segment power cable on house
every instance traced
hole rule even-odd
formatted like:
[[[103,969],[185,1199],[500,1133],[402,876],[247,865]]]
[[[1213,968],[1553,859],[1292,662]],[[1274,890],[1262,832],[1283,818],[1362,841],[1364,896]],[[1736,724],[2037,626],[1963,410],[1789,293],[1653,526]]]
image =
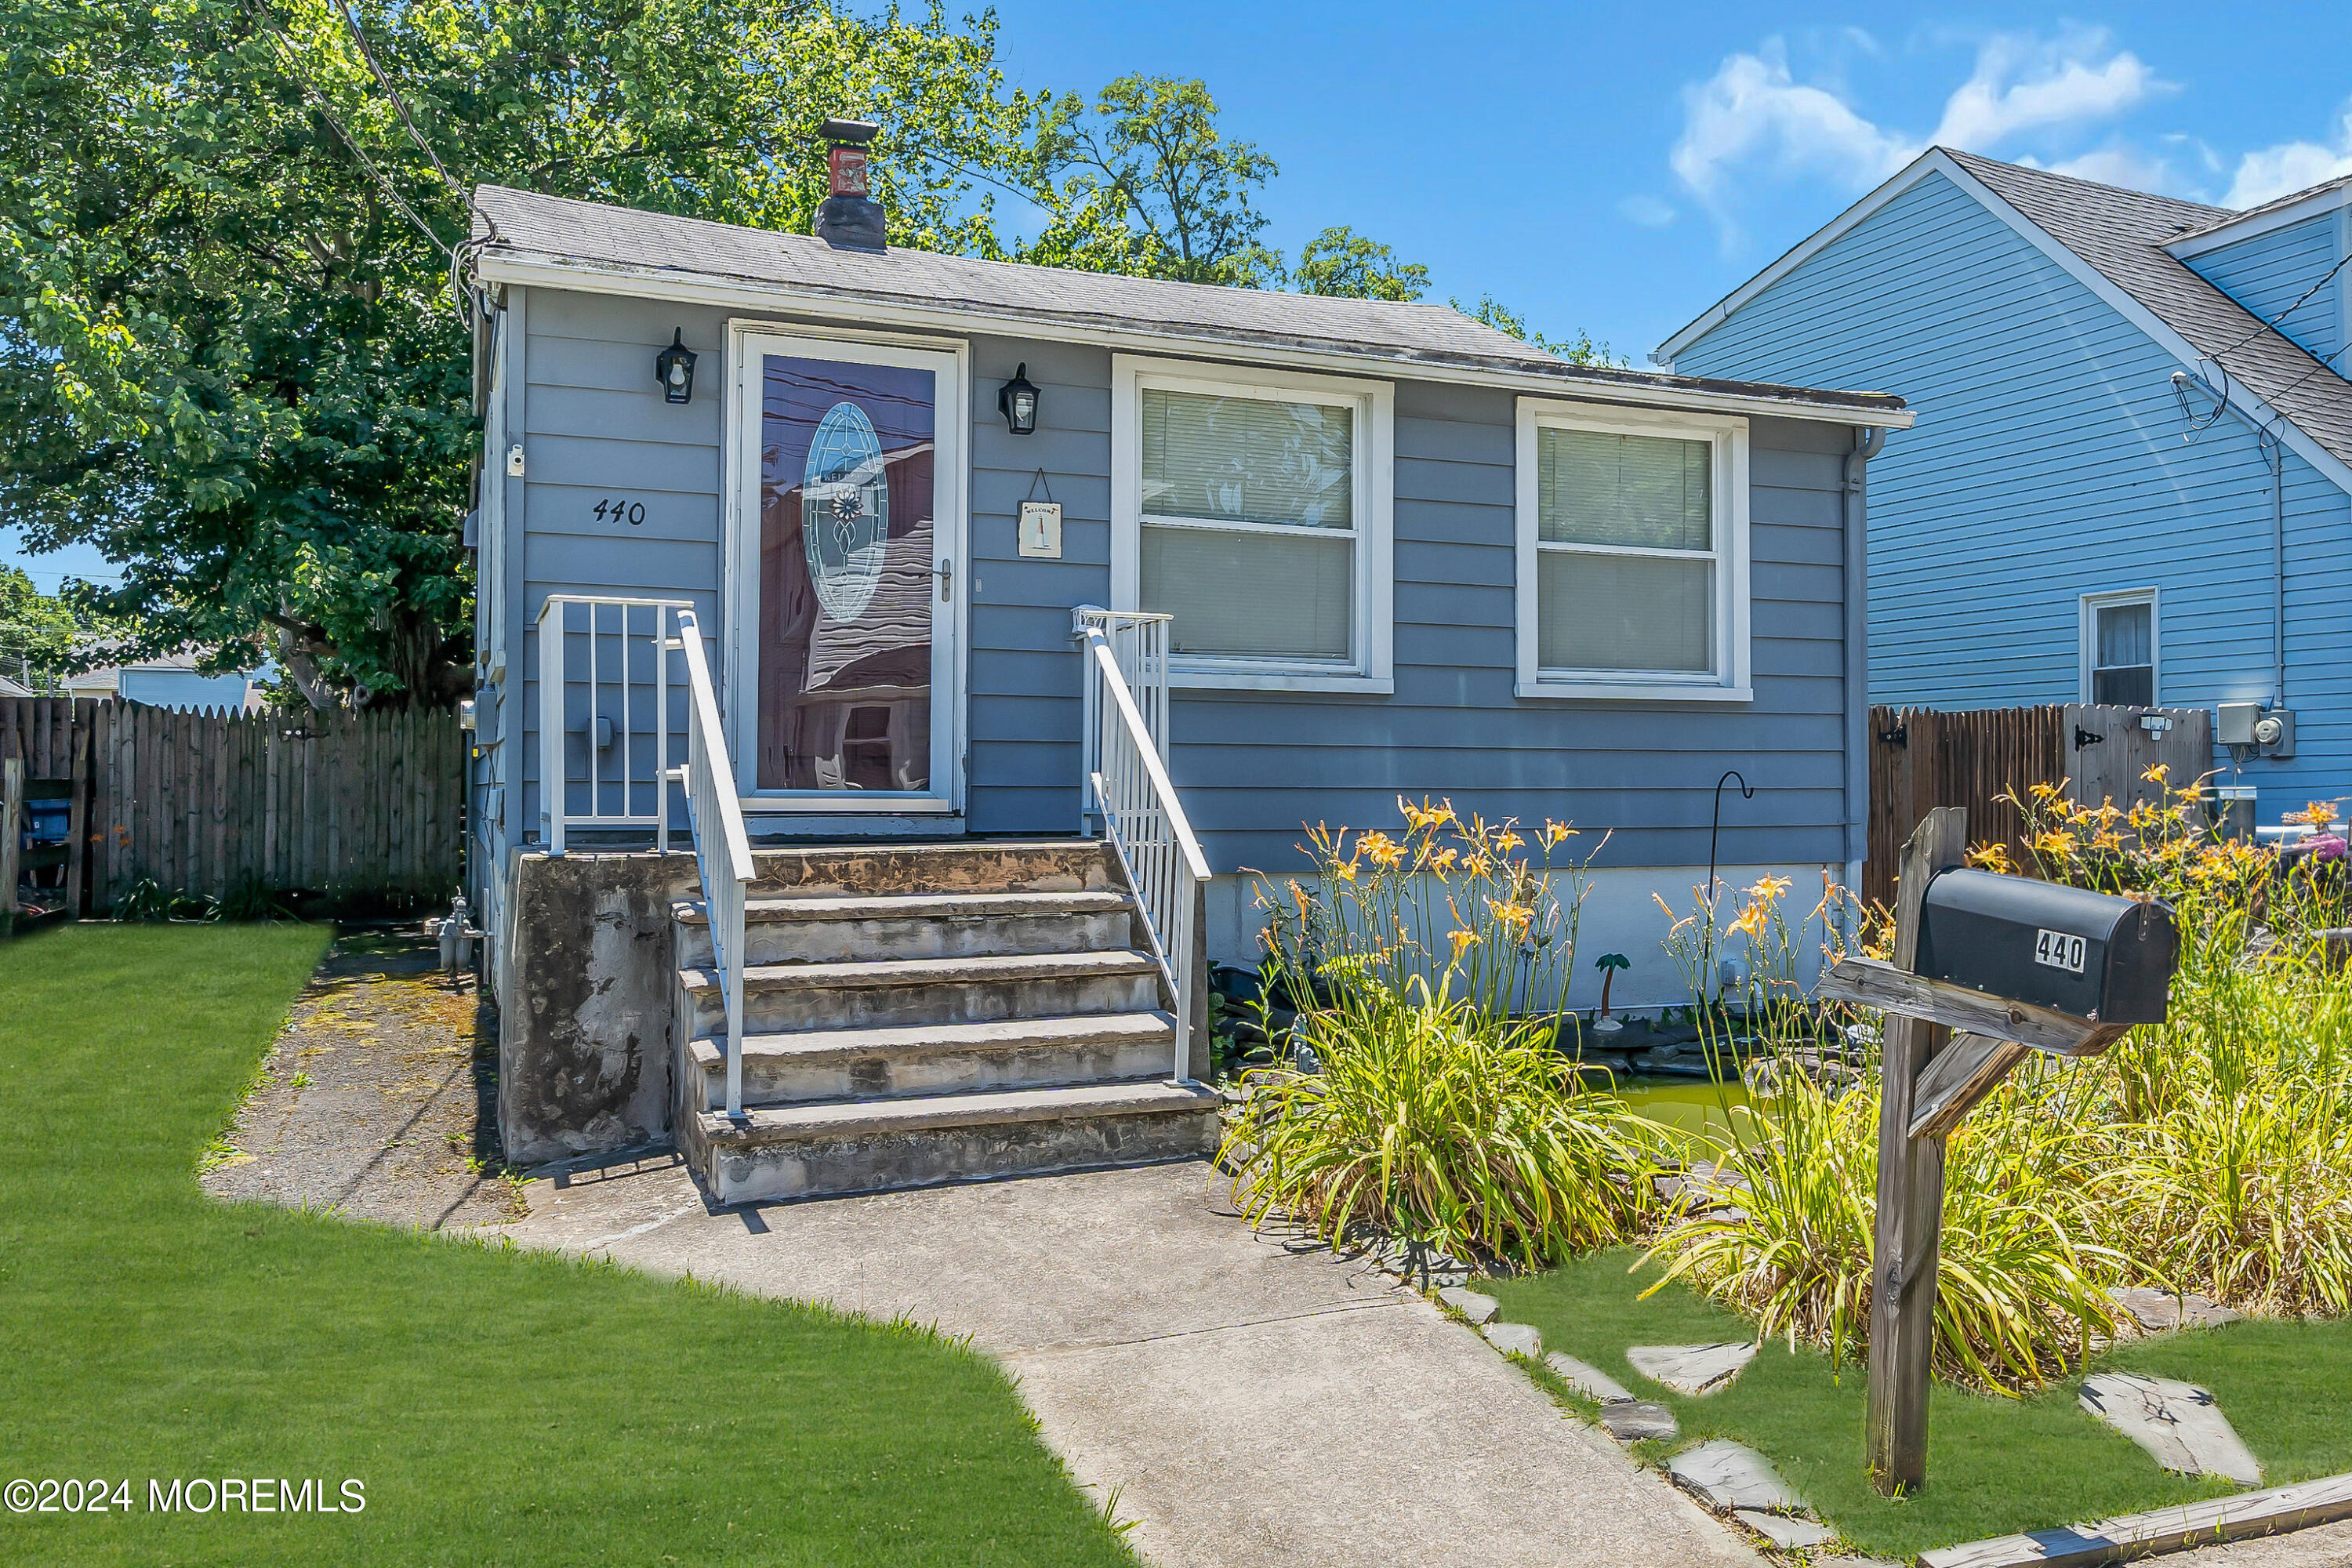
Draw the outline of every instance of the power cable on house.
[[[2200,375],[2197,378],[2215,398],[2215,408],[2200,421],[2189,407],[2185,390],[2176,374],[2174,385],[2184,420],[2183,440],[2189,441],[2221,419],[2233,406],[2229,385],[2231,374],[2222,356],[2234,353],[2266,331],[2276,331],[2280,323],[2295,312],[2352,263],[2352,252],[2348,252],[2284,309],[2225,349],[2201,354],[2199,363],[2210,363],[2221,373],[2221,384],[2218,388]],[[2352,339],[2326,356],[2313,355],[2316,364],[2284,388],[2263,399],[2275,410],[2278,400],[2291,395],[2322,370],[2335,370],[2332,362],[2352,346]]]
[[[367,67],[388,96],[409,137],[424,153],[460,205],[471,213],[473,205],[465,189],[453,176],[432,146],[418,129],[402,95],[376,59],[347,0],[336,0],[337,6]]]
[[[279,53],[289,76],[310,100],[323,121],[357,160],[390,202],[424,237],[446,257],[454,255],[453,249],[401,195],[383,170],[372,160],[337,119],[327,100],[300,71],[287,40],[273,27],[265,26],[265,32]]]
[[[462,321],[470,329],[476,324],[474,291],[467,286],[466,273],[474,254],[482,244],[499,237],[495,217],[476,205],[466,189],[450,172],[430,142],[422,134],[402,93],[378,61],[347,0],[336,0],[336,6],[366,66],[386,95],[412,142],[422,151],[461,208],[470,216],[480,216],[488,232],[486,241],[462,240],[455,247],[444,247],[449,258],[449,287],[452,302]]]

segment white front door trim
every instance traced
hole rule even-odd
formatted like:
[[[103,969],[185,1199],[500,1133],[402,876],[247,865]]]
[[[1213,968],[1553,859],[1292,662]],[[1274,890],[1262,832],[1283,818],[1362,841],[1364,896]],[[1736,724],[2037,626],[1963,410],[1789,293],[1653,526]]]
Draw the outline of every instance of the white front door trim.
[[[965,808],[965,713],[968,583],[968,431],[969,345],[960,341],[843,331],[754,321],[733,321],[728,324],[727,386],[735,403],[726,424],[724,465],[723,595],[726,610],[722,706],[740,795],[746,814],[961,816]],[[764,401],[760,384],[760,364],[770,354],[929,370],[935,374],[934,580],[948,584],[948,600],[934,610],[931,790],[920,795],[846,790],[788,791],[756,789],[761,570],[759,489]]]

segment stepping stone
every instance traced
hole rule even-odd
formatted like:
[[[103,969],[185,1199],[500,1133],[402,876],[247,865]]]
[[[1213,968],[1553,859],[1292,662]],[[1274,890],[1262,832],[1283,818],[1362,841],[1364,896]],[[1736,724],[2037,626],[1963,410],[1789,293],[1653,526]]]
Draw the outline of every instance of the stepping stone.
[[[1502,1353],[1520,1355],[1532,1359],[1541,1356],[1541,1342],[1539,1333],[1531,1326],[1521,1324],[1490,1322],[1481,1326],[1480,1332]]]
[[[1544,1358],[1546,1365],[1565,1383],[1580,1394],[1604,1404],[1614,1402],[1633,1402],[1636,1396],[1599,1369],[1563,1352],[1552,1352]]]
[[[1671,1458],[1667,1468],[1672,1478],[1719,1512],[1744,1509],[1768,1512],[1799,1512],[1808,1510],[1809,1504],[1781,1479],[1760,1453],[1727,1438],[1706,1441]]]
[[[1437,1292],[1438,1300],[1462,1315],[1474,1326],[1483,1325],[1492,1321],[1499,1311],[1499,1301],[1495,1298],[1460,1287],[1445,1287]]]
[[[1679,1435],[1678,1424],[1673,1414],[1664,1406],[1651,1402],[1629,1399],[1603,1402],[1601,1413],[1601,1423],[1612,1436],[1628,1443],[1644,1440],[1670,1438]]]
[[[1820,1545],[1834,1538],[1834,1531],[1817,1522],[1748,1509],[1735,1510],[1734,1518],[1762,1535],[1781,1550],[1801,1550]]]
[[[1626,1359],[1641,1375],[1685,1395],[1701,1396],[1729,1385],[1758,1352],[1754,1342],[1720,1342],[1696,1345],[1629,1347]]]
[[[2220,1411],[2211,1392],[2196,1384],[2134,1373],[2106,1373],[2086,1377],[2078,1398],[2082,1408],[2137,1443],[2165,1469],[2183,1474],[2221,1476],[2246,1486],[2261,1481],[2260,1466]]]
[[[2147,1332],[2159,1333],[2184,1328],[2209,1328],[2241,1321],[2243,1315],[2210,1298],[2193,1293],[2176,1294],[2149,1287],[2127,1287],[2110,1292],[2113,1300],[2126,1310]]]

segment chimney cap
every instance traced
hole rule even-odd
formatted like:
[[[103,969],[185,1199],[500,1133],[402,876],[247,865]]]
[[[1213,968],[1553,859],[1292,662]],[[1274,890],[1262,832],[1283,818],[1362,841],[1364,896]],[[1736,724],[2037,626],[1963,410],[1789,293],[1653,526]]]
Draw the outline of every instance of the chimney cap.
[[[878,133],[879,126],[872,121],[828,118],[822,122],[821,134],[832,142],[852,144],[863,144],[871,141]]]

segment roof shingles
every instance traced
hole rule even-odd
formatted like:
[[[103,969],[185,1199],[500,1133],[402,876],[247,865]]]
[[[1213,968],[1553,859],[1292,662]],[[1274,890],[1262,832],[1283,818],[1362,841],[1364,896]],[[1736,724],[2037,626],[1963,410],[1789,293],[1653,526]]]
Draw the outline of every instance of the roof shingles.
[[[2217,356],[2233,389],[2246,391],[2293,423],[2337,460],[2352,465],[2352,383],[2278,332],[2165,249],[2168,242],[2235,215],[2223,208],[2115,187],[1945,149],[1955,163],[2169,327],[2201,355]]]
[[[1900,411],[1903,400],[1885,394],[1822,391],[1577,365],[1444,306],[1291,294],[1077,271],[897,248],[879,253],[843,249],[807,237],[485,185],[475,191],[475,235],[491,253],[603,270],[646,270],[753,285],[840,300],[952,310],[985,316],[1155,335],[1310,349],[1370,360],[1528,374],[1630,387],[1714,392],[1861,413]]]

